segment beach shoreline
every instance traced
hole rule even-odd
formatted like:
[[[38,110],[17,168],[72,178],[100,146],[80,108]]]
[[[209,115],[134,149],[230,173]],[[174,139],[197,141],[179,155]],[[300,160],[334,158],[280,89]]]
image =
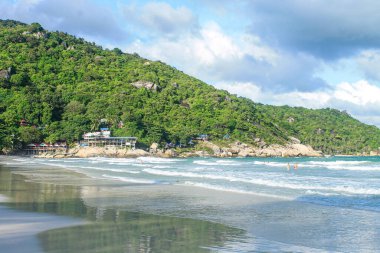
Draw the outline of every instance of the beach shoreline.
[[[102,221],[107,210],[127,210],[132,213],[156,216],[153,220],[174,219],[181,223],[191,218],[195,223],[205,223],[212,227],[221,223],[223,230],[219,229],[212,233],[226,233],[222,231],[227,228],[232,230],[241,231],[239,236],[233,235],[231,239],[225,238],[227,241],[225,246],[216,246],[215,250],[211,250],[214,246],[209,247],[211,251],[231,252],[240,251],[241,247],[251,248],[250,243],[260,244],[259,247],[278,249],[279,248],[291,251],[300,251],[319,252],[309,247],[284,244],[280,242],[268,241],[263,238],[253,238],[245,232],[248,227],[243,227],[235,222],[229,222],[230,214],[226,214],[221,217],[214,217],[212,209],[238,209],[243,205],[263,206],[286,200],[272,196],[231,192],[184,185],[136,185],[114,184],[110,187],[108,180],[94,180],[81,173],[62,167],[54,168],[48,165],[33,165],[29,168],[22,168],[18,165],[7,164],[15,169],[12,173],[24,177],[26,181],[41,185],[49,184],[54,189],[53,185],[66,187],[70,185],[79,190],[79,195],[85,206],[96,211],[96,220]],[[11,207],[4,207],[0,202],[0,214],[22,222],[25,218],[34,220],[40,224],[36,229],[28,230],[28,225],[26,221],[23,227],[18,227],[17,222],[9,224],[14,233],[15,238],[19,241],[24,241],[22,248],[29,247],[35,252],[46,252],[41,249],[40,235],[54,234],[56,230],[61,231],[80,229],[88,220],[82,217],[76,218],[62,214],[56,215],[48,213],[38,213],[26,211],[20,211]],[[13,244],[16,240],[5,242],[0,233],[0,245],[10,248],[10,252],[24,252]],[[161,209],[156,207],[156,202],[160,202]],[[172,205],[173,198],[175,203],[182,203]],[[187,206],[179,209],[181,205]],[[178,249],[183,251],[182,246]],[[21,157],[11,157],[16,159]],[[0,160],[0,164],[5,162]],[[90,227],[93,221],[90,221]]]
[[[269,251],[323,252],[346,251],[350,248],[348,244],[336,244],[334,238],[337,228],[331,225],[330,221],[337,225],[343,240],[352,241],[350,233],[353,227],[376,230],[380,226],[379,222],[375,222],[378,212],[314,204],[291,198],[282,198],[265,194],[252,194],[252,192],[236,192],[220,188],[211,188],[207,185],[199,184],[188,184],[184,181],[168,184],[163,181],[147,184],[140,182],[117,180],[113,177],[103,178],[92,178],[71,166],[80,162],[83,168],[100,168],[108,171],[118,167],[109,167],[111,163],[118,162],[127,163],[122,166],[132,174],[128,174],[133,178],[138,167],[142,171],[148,166],[162,169],[165,161],[174,164],[182,164],[184,159],[141,159],[125,159],[98,158],[92,159],[69,159],[65,160],[57,159],[50,160],[19,157],[4,157],[0,160],[7,172],[2,178],[15,174],[13,184],[21,184],[23,189],[30,186],[30,194],[47,194],[47,203],[38,203],[36,210],[49,210],[48,215],[55,213],[64,218],[68,215],[58,211],[67,206],[91,215],[89,220],[102,222],[106,219],[119,219],[121,213],[126,212],[127,218],[145,215],[154,224],[163,219],[173,220],[173,224],[182,224],[183,220],[191,219],[190,224],[185,225],[196,229],[192,224],[204,223],[211,228],[218,224],[224,225],[216,230],[220,232],[231,227],[238,235],[239,240],[229,239],[223,247],[229,249],[221,252],[241,252],[241,248]],[[242,159],[220,159],[224,163],[217,163],[217,159],[198,159],[191,158],[189,163],[207,166],[241,163]],[[363,236],[357,243],[356,253],[361,251],[375,252],[380,246]],[[63,233],[72,234],[88,227],[77,227],[41,232],[45,236],[56,233],[60,239]],[[30,204],[30,208],[36,208],[29,198],[21,197],[27,192],[17,190],[14,197],[19,201],[18,208],[24,208],[24,204]],[[114,228],[108,223],[99,227],[99,233],[105,229],[111,233]],[[49,209],[55,201],[62,208]],[[260,161],[263,167],[269,165],[264,161]],[[355,220],[363,220],[367,222],[359,224]],[[136,167],[128,167],[132,162]],[[372,222],[368,228],[367,220]],[[285,166],[282,173],[287,173]],[[108,172],[100,172],[100,176]],[[21,183],[19,176],[24,178]],[[301,159],[294,159],[298,163]],[[179,168],[179,165],[170,168]],[[26,203],[21,202],[25,199]]]
[[[1,165],[10,166],[11,173],[22,177],[24,182],[36,185],[42,185],[44,189],[48,183],[49,187],[45,190],[54,189],[56,185],[60,190],[70,185],[77,189],[81,202],[91,210],[95,210],[93,218],[78,217],[61,213],[39,212],[28,210],[35,207],[24,207],[23,202],[29,201],[29,197],[25,198],[7,196],[0,193],[0,216],[5,218],[0,218],[0,246],[9,253],[24,252],[25,248],[28,248],[29,252],[46,252],[41,246],[40,237],[59,231],[83,229],[104,220],[104,216],[108,210],[114,210],[118,218],[120,210],[124,210],[126,206],[121,199],[128,201],[128,197],[135,197],[139,198],[148,194],[153,198],[171,191],[175,188],[184,192],[188,191],[181,187],[167,185],[155,186],[148,186],[140,187],[133,185],[123,188],[119,185],[112,185],[117,188],[127,190],[118,195],[112,187],[107,191],[107,181],[95,181],[85,175],[63,167],[57,168],[53,168],[47,165],[41,166],[32,166],[29,168],[23,168],[19,165],[9,164],[9,160],[21,158],[20,157],[8,157],[6,161],[0,160],[0,173],[2,169]],[[182,223],[181,219],[188,219],[187,215],[177,218],[177,215],[146,210],[130,208],[126,208],[134,213],[144,215],[146,214],[149,219],[153,218],[158,221],[165,219],[178,219]],[[200,189],[195,191],[203,196],[222,197],[216,192],[211,195]],[[103,201],[108,198],[114,198],[119,199],[115,202],[113,199],[110,205]],[[211,223],[210,227],[219,226],[218,223]],[[210,222],[199,220],[199,222],[208,224]],[[61,174],[57,176],[51,176],[56,173]],[[239,229],[231,228],[233,230],[240,231]],[[231,204],[235,198],[231,198]],[[155,215],[164,215],[155,217]],[[223,225],[219,225],[224,229]],[[105,187],[101,189],[98,187]],[[68,252],[64,250],[61,252]],[[26,202],[27,205],[31,204]]]

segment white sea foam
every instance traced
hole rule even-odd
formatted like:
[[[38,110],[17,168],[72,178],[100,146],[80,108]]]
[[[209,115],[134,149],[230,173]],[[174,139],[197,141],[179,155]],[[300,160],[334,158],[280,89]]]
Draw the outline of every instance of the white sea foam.
[[[206,174],[200,174],[192,172],[169,171],[168,171],[153,169],[144,169],[143,171],[150,174],[166,176],[175,177],[181,177],[196,178],[215,179],[225,180],[229,181],[233,181],[235,179],[232,177],[218,175]]]
[[[326,169],[333,170],[340,170],[359,171],[380,171],[380,164],[368,161],[325,161],[327,162],[319,161],[310,161],[305,164],[306,166],[321,167],[328,168]]]
[[[166,158],[150,157],[140,157],[136,159],[139,160],[136,162],[142,161],[144,163],[175,163],[182,160],[178,159],[172,159]]]
[[[160,169],[173,168],[170,166],[160,165],[156,165],[154,166],[153,167],[153,168]]]
[[[254,161],[253,164],[256,165],[262,165],[272,167],[280,167],[285,168],[287,167],[288,163],[275,162],[266,162],[258,161]]]
[[[315,165],[323,166],[336,165],[356,165],[360,164],[371,163],[368,161],[308,161],[310,162],[305,162],[307,163]]]
[[[241,163],[237,163],[236,161],[232,160],[217,160],[217,163],[223,165],[235,166],[239,166],[243,164]]]
[[[327,169],[332,170],[341,170],[358,171],[380,171],[380,166],[349,166],[351,167],[343,166],[345,167],[339,166],[328,166]]]
[[[340,169],[346,169],[355,168],[355,166],[363,164],[370,164],[370,162],[366,161],[308,161],[306,162],[298,162],[299,167],[322,167],[336,169],[342,168]],[[286,168],[288,164],[292,164],[295,162],[286,163],[288,162],[279,162],[259,161],[254,161],[253,164],[258,165],[262,165],[272,167],[281,167]]]
[[[119,181],[131,183],[144,184],[154,184],[157,182],[153,180],[142,179],[130,178],[126,177],[112,176],[105,174],[103,174],[102,177]]]
[[[133,165],[133,163],[119,162],[111,162],[108,164],[113,165],[124,166],[128,166]]]
[[[224,160],[215,160],[210,161],[206,160],[196,160],[198,161],[193,161],[193,164],[195,164],[209,166],[240,166],[244,164],[242,163],[237,163],[236,161]]]
[[[139,174],[141,172],[135,171],[133,171],[125,169],[118,169],[102,167],[83,166],[78,167],[80,168],[94,170],[107,171],[123,173],[135,174]]]
[[[128,158],[116,158],[98,157],[91,157],[93,158],[88,158],[91,162],[96,163],[109,163],[116,164],[120,163],[131,164],[136,163],[136,159]]]
[[[292,200],[294,198],[290,198],[288,197],[275,195],[256,192],[243,190],[231,187],[227,187],[218,185],[214,185],[205,183],[200,183],[188,181],[186,181],[182,184],[189,186],[197,187],[202,188],[219,191],[229,192],[233,193],[244,194],[248,194],[252,195],[269,197],[274,198],[279,198],[288,200]]]
[[[30,160],[27,159],[19,158],[18,158],[11,159],[14,161],[23,162],[27,162]]]
[[[317,191],[309,190],[307,190],[306,193],[308,195],[314,195],[329,196],[339,196],[342,194],[334,193],[329,193]]]
[[[40,162],[39,164],[44,165],[46,165],[54,167],[69,168],[78,168],[78,166],[73,166],[65,164],[53,163]]]
[[[220,171],[223,169],[220,169],[212,167],[194,167],[196,168],[192,168],[192,171],[196,172],[209,171]]]
[[[277,181],[262,179],[252,179],[248,180],[242,180],[242,182],[249,182],[254,184],[276,188],[283,188],[297,190],[309,190],[324,191],[331,192],[329,191],[340,193],[345,193],[363,195],[380,195],[380,189],[374,188],[366,188],[362,186],[356,186],[356,187],[345,185],[340,185],[336,186],[330,185],[310,184],[303,184],[299,182],[295,183],[292,183],[284,181]]]
[[[247,178],[242,178],[235,176],[222,175],[206,174],[200,174],[192,172],[166,171],[153,169],[144,169],[143,171],[150,174],[166,176],[175,177],[197,178],[217,180],[223,180],[231,182],[239,182],[258,185],[275,188],[282,188],[296,190],[310,190],[329,191],[341,193],[357,194],[370,195],[380,195],[380,189],[371,188],[367,188],[359,186],[356,187],[343,185],[339,186],[314,184],[309,183],[304,179],[292,182],[285,181],[278,178],[274,180],[258,178],[251,179]]]
[[[207,161],[203,160],[198,160],[200,161],[193,161],[194,164],[202,165],[211,166],[220,165],[220,163]]]
[[[152,165],[150,164],[133,164],[134,167],[149,167]]]

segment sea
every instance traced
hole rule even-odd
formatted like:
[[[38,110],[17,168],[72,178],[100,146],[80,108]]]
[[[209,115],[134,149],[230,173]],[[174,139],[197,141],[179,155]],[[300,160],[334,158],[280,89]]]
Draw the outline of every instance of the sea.
[[[98,157],[82,159],[44,159],[24,157],[15,157],[4,162],[4,166],[22,168],[33,168],[44,167],[53,170],[67,169],[91,179],[91,182],[81,184],[81,197],[85,205],[105,210],[110,208],[133,212],[211,222],[242,230],[244,235],[232,236],[221,245],[211,245],[201,248],[214,252],[380,252],[380,157],[338,157],[316,158],[168,158],[141,157],[137,158],[110,158]]]

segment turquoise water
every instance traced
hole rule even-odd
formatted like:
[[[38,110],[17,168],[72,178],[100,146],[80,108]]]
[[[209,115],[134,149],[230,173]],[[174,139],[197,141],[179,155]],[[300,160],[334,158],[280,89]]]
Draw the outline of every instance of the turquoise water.
[[[305,252],[318,251],[359,252],[380,252],[380,244],[378,240],[380,234],[380,157],[288,158],[231,158],[227,159],[205,158],[174,159],[146,158],[127,159],[117,158],[99,158],[85,159],[49,159],[17,158],[7,162],[9,166],[36,167],[44,165],[53,168],[63,167],[86,175],[99,183],[95,188],[93,184],[81,192],[86,205],[104,208],[119,206],[126,210],[213,221],[246,230],[248,239],[232,243],[227,250],[223,248],[214,250],[224,252],[288,251]],[[172,186],[185,191],[141,194],[140,190],[160,186]],[[257,195],[273,200],[267,203],[254,203],[249,201]],[[200,190],[217,194],[207,197],[197,195]],[[118,193],[126,191],[135,193],[121,198]],[[113,187],[114,195],[100,196]],[[88,192],[99,192],[99,196],[88,196]],[[294,169],[295,163],[298,168]]]

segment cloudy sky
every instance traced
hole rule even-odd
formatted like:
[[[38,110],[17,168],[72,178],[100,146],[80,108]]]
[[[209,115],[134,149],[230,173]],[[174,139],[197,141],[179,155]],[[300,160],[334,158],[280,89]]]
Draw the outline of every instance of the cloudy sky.
[[[380,126],[380,22],[380,1],[372,0],[281,0],[184,0],[180,1],[168,0],[156,1],[138,0],[0,0],[0,19],[14,19],[28,23],[38,22],[46,29],[64,31],[97,43],[108,48],[117,47],[128,53],[136,52],[146,58],[163,61],[214,86],[265,104],[301,106],[312,108],[331,107],[344,110],[364,122]]]

